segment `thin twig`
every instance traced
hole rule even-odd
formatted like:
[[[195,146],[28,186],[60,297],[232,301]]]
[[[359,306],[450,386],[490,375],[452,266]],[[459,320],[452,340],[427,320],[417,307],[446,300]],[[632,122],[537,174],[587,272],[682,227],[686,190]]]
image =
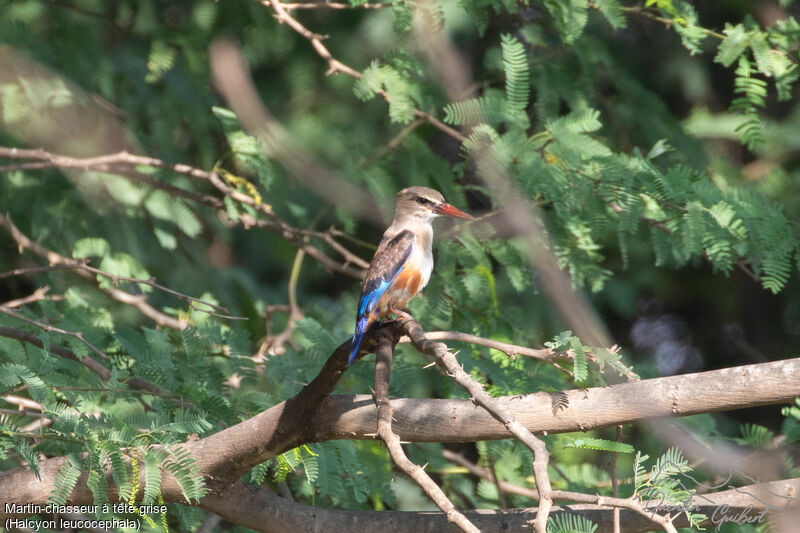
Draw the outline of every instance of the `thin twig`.
[[[285,8],[283,3],[278,0],[256,0],[265,5],[271,6],[276,13],[276,17],[279,23],[285,23],[296,32],[311,42],[312,46],[320,57],[326,60],[329,68],[326,74],[333,74],[341,72],[356,79],[361,79],[361,73],[337,60],[322,42],[324,37],[311,31],[291,16]],[[431,113],[415,108],[413,112],[415,117],[423,119],[444,133],[460,142],[466,141],[467,137],[434,117]],[[389,95],[383,90],[377,90],[376,93],[383,97],[385,101],[389,103]]]
[[[35,326],[45,331],[73,337],[85,345],[91,350],[104,359],[109,359],[109,356],[87,340],[85,338],[81,332],[68,331],[24,316],[10,308],[0,304],[0,313],[2,313]]]
[[[367,266],[339,244],[333,245],[334,239],[332,234],[325,238],[324,232],[320,232],[321,237],[347,260],[345,265],[341,265],[301,238],[302,232],[279,218],[268,204],[257,201],[252,197],[230,188],[216,171],[208,171],[180,163],[173,164],[156,158],[132,154],[126,151],[85,158],[77,158],[53,153],[40,149],[28,149],[0,146],[0,156],[13,160],[24,159],[33,159],[37,161],[4,166],[0,166],[0,173],[11,170],[51,168],[55,167],[116,173],[125,178],[141,182],[177,197],[183,197],[225,212],[225,204],[219,197],[202,194],[172,186],[135,170],[135,166],[145,166],[165,169],[208,182],[224,195],[250,206],[268,219],[259,221],[258,227],[264,227],[301,247],[314,258],[322,263],[326,268],[358,278],[362,277],[364,273],[347,267],[347,263],[357,264],[363,268]],[[248,221],[248,215],[242,215],[239,221],[246,227],[257,225]]]
[[[479,345],[495,349],[510,357],[521,355],[549,362],[556,353],[551,349],[537,349],[511,344],[477,336],[457,331],[437,331],[425,333],[427,340],[448,340],[465,342]],[[412,342],[408,336],[402,336],[398,342],[402,343]]]
[[[280,355],[286,352],[284,344],[290,341],[292,335],[297,326],[297,321],[303,317],[303,314],[299,307],[296,294],[297,290],[297,285],[305,253],[302,249],[298,249],[296,253],[289,279],[288,288],[288,298],[289,302],[288,309],[289,314],[286,325],[282,331],[273,337],[269,337],[265,340],[267,352],[271,355]]]
[[[20,307],[32,303],[44,300],[58,300],[63,299],[63,297],[57,296],[48,297],[47,294],[50,290],[50,286],[38,287],[32,294],[25,297],[7,301],[1,304],[0,305],[11,309]]]
[[[500,481],[497,475],[494,461],[494,457],[488,456],[488,465],[489,481],[494,484],[498,493],[498,499],[499,505],[502,510],[509,509],[506,501],[505,494],[500,483]]]
[[[572,378],[574,373],[554,361],[559,358],[568,359],[574,359],[574,353],[570,350],[563,352],[557,352],[548,348],[541,349],[533,348],[502,342],[457,331],[437,331],[433,332],[426,332],[426,339],[431,340],[450,340],[471,343],[495,349],[514,359],[517,354],[537,359],[546,362]],[[614,370],[629,381],[639,380],[638,376],[622,365],[613,365]],[[587,360],[599,366],[599,362],[595,354],[587,352],[586,356]],[[400,338],[399,343],[407,343],[412,341],[407,335]],[[613,354],[620,350],[616,344],[607,349]]]
[[[607,496],[586,494],[577,492],[558,490],[553,490],[552,494],[553,500],[567,500],[582,503],[587,503],[619,508],[628,509],[648,518],[669,533],[677,533],[677,530],[672,523],[672,518],[658,514],[655,510],[647,507],[639,500],[632,498],[605,497]]]
[[[28,149],[0,146],[0,157],[16,160],[33,158],[34,162],[25,162],[0,166],[0,173],[15,170],[30,170],[50,168],[68,168],[87,171],[91,170],[112,173],[121,173],[126,178],[141,182],[158,189],[163,190],[173,196],[184,197],[219,209],[224,207],[222,200],[214,196],[206,195],[172,186],[144,173],[135,170],[135,166],[146,166],[171,170],[178,173],[208,180],[208,172],[183,164],[171,164],[155,158],[137,155],[124,151],[92,157],[80,158],[51,153],[41,149]]]
[[[373,397],[378,411],[377,432],[386,445],[389,452],[395,464],[414,480],[446,515],[448,520],[456,525],[466,532],[475,533],[480,533],[479,529],[472,524],[463,514],[459,512],[437,484],[433,481],[423,469],[409,460],[402,448],[399,437],[393,432],[391,427],[393,411],[388,395],[390,373],[395,341],[392,333],[388,328],[376,332],[377,343],[375,377]]]
[[[613,497],[618,498],[619,496],[619,484],[617,474],[618,452],[612,452],[611,461],[610,460],[609,470],[611,481],[612,493]],[[614,507],[613,524],[614,533],[621,533],[621,529],[619,507]],[[622,441],[622,425],[618,425],[616,428],[616,441],[621,444]]]
[[[327,270],[341,273],[358,279],[362,279],[366,272],[366,267],[361,265],[369,266],[367,262],[360,259],[356,260],[357,256],[349,253],[350,257],[345,257],[345,263],[342,264],[329,257],[317,248],[309,243],[303,238],[302,231],[297,229],[282,221],[257,220],[249,217],[249,215],[241,214],[240,219],[245,225],[245,227],[254,226],[267,228],[281,236],[299,248],[303,249],[307,254],[322,264]],[[348,265],[353,263],[362,267],[358,269],[355,269]]]
[[[80,268],[82,265],[75,265],[57,264],[59,265],[41,266],[31,267],[14,269],[6,272],[0,273],[0,279],[7,277],[18,276],[42,272],[48,272],[67,269],[73,269]]]
[[[338,10],[349,10],[364,9],[369,10],[387,8],[393,7],[391,3],[368,3],[353,5],[348,3],[326,2],[308,2],[306,3],[282,3],[282,5],[287,11],[298,10],[323,9]],[[263,0],[261,3],[266,6],[270,6],[270,0]]]
[[[506,427],[509,431],[534,453],[533,468],[539,495],[539,506],[534,525],[536,533],[546,533],[547,520],[553,503],[547,466],[549,461],[549,454],[543,441],[535,436],[526,428],[517,421],[513,413],[493,400],[484,390],[481,384],[466,373],[445,344],[427,339],[425,333],[417,321],[412,318],[400,321],[402,331],[409,336],[415,348],[421,352],[434,356],[457,384],[469,392],[472,401],[483,408]]]
[[[471,474],[484,480],[492,481],[491,472],[486,468],[479,466],[457,453],[447,449],[443,449],[442,455],[446,460],[466,468]],[[534,501],[538,501],[538,491],[498,479],[497,483],[504,492],[510,494],[514,494],[528,498]]]
[[[188,326],[188,321],[176,319],[152,307],[143,295],[137,295],[115,288],[106,288],[101,290],[117,301],[135,307],[143,314],[161,326],[182,330]],[[74,266],[85,267],[89,270],[93,269],[73,258],[59,254],[46,248],[39,243],[31,240],[16,227],[8,216],[0,214],[0,226],[4,227],[16,242],[20,250],[27,249],[47,260],[52,264],[64,264]],[[78,269],[79,274],[85,278],[92,279],[88,272],[82,272]]]
[[[106,381],[110,380],[112,375],[111,371],[99,362],[88,356],[79,356],[72,351],[68,349],[52,345],[47,346],[49,352],[64,358],[79,362]],[[0,327],[0,336],[14,339],[34,345],[44,350],[44,344],[42,340],[34,334],[24,331],[12,328],[4,327]],[[133,377],[126,380],[129,385],[136,387],[157,395],[168,395],[170,392],[139,377]]]
[[[646,517],[666,530],[674,532],[674,527],[667,518],[654,512],[637,499],[631,498],[608,497],[561,490],[552,490],[552,496],[554,500],[566,500],[581,503],[590,503],[607,506],[616,509],[624,508],[633,511]],[[473,475],[492,482],[491,473],[487,468],[478,466],[455,452],[445,449],[442,456],[447,460],[464,467]],[[515,494],[538,501],[538,491],[504,481],[498,481],[499,485],[506,493]]]
[[[661,16],[645,7],[639,6],[628,6],[620,8],[622,12],[626,13],[639,15],[661,23],[668,28],[674,25],[680,25],[688,28],[688,23],[684,20],[672,19]],[[705,35],[721,40],[728,38],[725,34],[709,29],[697,26]],[[793,56],[787,51],[775,49],[770,49],[771,53],[784,56],[797,65],[800,65],[800,59]],[[599,5],[595,2],[589,2],[589,6],[599,10]]]

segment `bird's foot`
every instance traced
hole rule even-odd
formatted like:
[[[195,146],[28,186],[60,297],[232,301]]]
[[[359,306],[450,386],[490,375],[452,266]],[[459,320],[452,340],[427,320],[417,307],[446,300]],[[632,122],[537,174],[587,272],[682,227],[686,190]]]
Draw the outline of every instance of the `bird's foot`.
[[[409,319],[414,318],[410,314],[404,311],[396,309],[390,309],[390,313],[394,314],[396,317],[397,321]]]

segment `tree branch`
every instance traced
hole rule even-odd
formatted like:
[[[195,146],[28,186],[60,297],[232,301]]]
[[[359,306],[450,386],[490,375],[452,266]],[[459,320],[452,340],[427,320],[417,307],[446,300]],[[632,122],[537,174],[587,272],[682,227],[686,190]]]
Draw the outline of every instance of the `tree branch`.
[[[282,498],[273,493],[236,483],[223,493],[207,496],[199,503],[202,507],[219,515],[234,523],[265,533],[340,531],[351,533],[372,533],[376,531],[391,531],[395,533],[432,533],[455,532],[460,530],[439,512],[358,511],[312,507]],[[770,515],[784,509],[791,502],[797,502],[797,495],[800,491],[800,478],[757,484],[695,497],[688,504],[699,506],[697,512],[704,513],[710,518],[724,505],[728,506],[724,516],[717,516],[717,523],[707,519],[704,526],[714,526],[725,517],[733,517],[743,512],[750,517],[757,517],[760,510],[766,510]],[[536,517],[537,510],[533,508],[498,510],[485,509],[468,511],[464,513],[482,532],[524,531],[529,529],[528,523]],[[563,513],[581,514],[599,526],[596,533],[613,533],[613,511],[610,507],[588,504],[563,505],[551,508],[551,516]],[[620,514],[626,533],[649,531],[653,529],[653,522],[647,517],[626,509],[621,509]],[[683,514],[674,520],[675,527],[685,527],[689,525]]]
[[[216,171],[206,171],[182,163],[174,164],[152,157],[137,155],[124,151],[92,157],[78,158],[56,154],[40,149],[28,149],[0,146],[0,157],[16,160],[21,159],[34,159],[34,162],[25,162],[0,167],[0,172],[18,169],[66,168],[114,173],[131,180],[140,182],[164,191],[172,196],[186,198],[225,212],[225,204],[219,197],[202,194],[172,186],[135,170],[135,166],[145,166],[164,169],[208,182],[224,195],[249,206],[266,217],[257,224],[253,222],[248,224],[246,216],[240,217],[245,226],[257,225],[281,236],[301,248],[314,258],[322,263],[325,268],[359,278],[363,277],[362,271],[348,267],[349,262],[366,269],[367,263],[348,251],[334,239],[332,232],[316,232],[315,236],[321,238],[345,258],[345,264],[341,265],[302,238],[306,234],[277,217],[269,205],[257,201],[252,197],[230,188]]]
[[[455,524],[463,531],[470,533],[480,533],[480,530],[458,511],[450,500],[441,489],[427,474],[424,469],[410,461],[403,450],[399,438],[392,430],[392,423],[393,411],[388,395],[391,366],[394,348],[396,341],[390,331],[383,330],[377,334],[378,347],[376,354],[376,359],[374,389],[374,401],[378,411],[377,432],[380,437],[385,443],[394,463],[418,484],[433,502],[442,510],[449,521]]]
[[[409,337],[413,345],[421,352],[434,356],[456,383],[469,392],[472,401],[481,406],[527,447],[534,453],[533,469],[539,495],[539,510],[534,525],[536,533],[546,533],[549,510],[553,503],[547,467],[549,460],[549,454],[543,441],[535,436],[524,426],[518,422],[512,410],[489,396],[480,384],[465,372],[445,344],[428,340],[418,322],[412,318],[400,321],[400,327]]]
[[[329,68],[326,74],[331,74],[342,72],[355,79],[361,79],[361,73],[335,59],[322,42],[324,37],[311,31],[290,15],[284,7],[283,3],[277,0],[260,0],[262,4],[271,6],[275,11],[278,22],[286,24],[296,32],[311,42],[312,46],[320,57],[327,61]],[[460,142],[464,142],[467,138],[458,131],[437,119],[430,113],[415,108],[413,112],[415,117],[422,119],[441,131]],[[375,92],[383,97],[385,101],[389,103],[389,96],[384,90],[380,89]]]
[[[605,507],[610,507],[616,509],[614,515],[618,515],[618,509],[627,509],[637,513],[650,520],[655,524],[672,533],[676,533],[672,520],[658,513],[658,509],[648,509],[646,505],[637,499],[629,498],[609,497],[562,490],[553,490],[551,494],[554,500],[569,501],[594,504]],[[496,479],[491,469],[481,467],[467,460],[463,456],[446,449],[443,452],[444,458],[466,468],[475,476],[492,482],[498,485],[498,490],[527,497],[538,502],[538,491]]]
[[[88,356],[79,356],[70,350],[59,346],[49,345],[47,348],[49,352],[64,358],[77,361],[99,376],[105,381],[111,380],[111,371],[105,366]],[[44,344],[40,338],[30,333],[12,328],[0,327],[0,336],[14,339],[34,345],[40,348],[44,349]],[[169,396],[169,391],[161,388],[143,379],[136,377],[131,377],[125,382],[131,385],[156,395],[163,396]]]
[[[660,417],[679,416],[790,402],[800,394],[800,358],[699,373],[683,375],[559,393],[559,409],[553,409],[553,398],[548,392],[491,399],[497,412],[512,412],[519,425],[533,434],[585,430]],[[182,444],[196,460],[211,492],[211,499],[229,494],[231,485],[253,466],[304,443],[334,439],[374,439],[377,411],[370,396],[330,396],[335,386],[346,369],[350,342],[346,341],[336,349],[314,380],[293,397],[241,423],[204,438]],[[391,430],[403,440],[417,442],[456,442],[508,438],[509,430],[492,415],[467,400],[392,399],[395,420]],[[9,503],[40,504],[46,502],[64,457],[41,460],[42,479],[38,481],[31,468],[23,467],[0,473],[0,492]],[[70,497],[69,503],[89,504],[93,497],[83,474]],[[178,485],[166,478],[161,490],[166,501],[184,501]],[[358,357],[376,350],[375,334],[382,328],[372,328],[363,341]],[[387,323],[383,328],[408,328],[405,324]],[[474,524],[482,530],[481,521]]]
[[[13,160],[30,159],[35,160],[0,166],[0,173],[15,170],[33,170],[51,168],[67,168],[79,170],[90,170],[118,174],[127,179],[143,183],[177,197],[182,197],[220,209],[224,209],[224,204],[221,199],[170,185],[141,172],[135,171],[135,166],[146,166],[171,170],[177,173],[208,180],[208,172],[183,164],[171,164],[155,158],[137,155],[124,151],[92,157],[80,158],[52,153],[42,149],[29,149],[0,146],[0,157]]]
[[[354,5],[348,3],[326,2],[287,3],[282,3],[283,8],[288,11],[297,10],[317,9],[342,10],[367,9],[368,10],[387,8],[393,7],[391,3],[367,3]],[[261,3],[266,6],[271,6],[270,0],[262,0]]]
[[[35,254],[46,259],[51,265],[62,264],[76,267],[78,274],[96,283],[96,279],[89,275],[82,267],[87,267],[82,262],[70,257],[59,254],[46,248],[39,243],[31,240],[18,229],[8,216],[0,214],[0,225],[5,228],[17,244],[20,250],[29,249]],[[189,325],[185,320],[179,320],[156,309],[146,302],[144,295],[137,295],[115,288],[101,289],[116,301],[132,306],[161,326],[182,330]]]
[[[58,300],[63,299],[63,296],[52,296],[48,297],[47,295],[50,289],[50,286],[44,286],[36,289],[34,292],[27,296],[3,302],[0,306],[10,309],[14,309],[20,307],[43,300]]]
[[[736,410],[755,406],[791,403],[800,395],[800,358],[697,373],[650,379],[604,387],[570,390],[556,393],[544,392],[492,399],[514,412],[517,420],[531,432],[542,434],[583,431],[652,419]],[[476,409],[471,400],[398,398],[392,400],[395,417],[393,429],[403,441],[420,442],[467,442],[508,438],[508,431],[488,413]],[[330,396],[314,415],[314,441],[342,438],[369,438],[374,431],[375,408],[367,395]]]
[[[0,305],[0,312],[23,322],[36,326],[44,331],[56,333],[67,336],[71,336],[79,341],[103,359],[109,359],[109,356],[87,340],[81,332],[68,331],[39,321],[28,318],[13,310],[3,305]]]

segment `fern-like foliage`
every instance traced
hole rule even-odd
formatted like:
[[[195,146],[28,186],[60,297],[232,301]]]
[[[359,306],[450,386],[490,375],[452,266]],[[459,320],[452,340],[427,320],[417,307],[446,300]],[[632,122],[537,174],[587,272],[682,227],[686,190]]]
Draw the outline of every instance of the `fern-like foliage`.
[[[162,468],[173,476],[178,484],[186,501],[190,502],[199,500],[206,492],[204,480],[200,473],[200,469],[195,460],[185,448],[172,449],[167,447],[162,449],[165,451],[163,460],[161,464]]]
[[[756,424],[751,424],[749,423],[740,425],[741,438],[733,439],[738,443],[758,449],[766,449],[770,447],[774,441],[775,437],[774,432],[763,426]]]
[[[564,443],[564,448],[575,448],[588,449],[620,453],[634,453],[635,449],[629,444],[596,438],[574,438]]]
[[[522,112],[527,108],[530,91],[530,75],[528,65],[528,59],[523,46],[514,36],[505,33],[501,38],[502,53],[506,85],[506,100],[509,109],[516,112]]]
[[[64,462],[58,472],[53,487],[54,487],[48,499],[48,503],[55,505],[64,505],[76,484],[80,474],[80,470],[75,457],[69,457]]]
[[[568,513],[558,513],[548,518],[547,533],[594,533],[599,526],[587,518],[579,515]]]
[[[508,109],[506,99],[493,95],[488,95],[480,97],[449,104],[444,108],[444,121],[450,124],[462,126],[473,126],[478,124],[485,123],[495,126],[507,121],[513,120],[514,116],[512,112]]]
[[[588,8],[589,4],[588,0],[545,0],[544,4],[551,16],[555,25],[556,26],[563,41],[568,44],[575,42],[582,33],[588,19]]]
[[[389,112],[392,122],[406,124],[413,120],[415,107],[421,100],[421,93],[418,85],[412,81],[402,72],[390,65],[382,65],[375,59],[364,72],[354,87],[354,91],[357,97],[362,100],[369,100],[382,91],[387,95],[389,103]]]
[[[757,112],[764,105],[766,94],[766,82],[754,76],[750,61],[743,55],[739,60],[739,65],[736,71],[735,90],[738,96],[732,101],[731,110],[736,112],[743,117],[743,122],[737,129],[742,143],[752,149],[756,146],[764,142],[763,124]]]
[[[691,487],[691,479],[682,475],[692,472],[692,469],[678,448],[671,448],[658,458],[648,473],[643,464],[649,457],[637,452],[634,461],[634,479],[635,495],[645,502],[645,508],[648,501],[656,505],[667,504],[683,509],[684,513],[691,524],[696,527],[706,519],[705,515],[692,512],[692,507],[687,504],[695,493],[695,489]]]
[[[177,54],[177,50],[166,42],[160,39],[152,42],[147,64],[148,73],[145,77],[145,81],[149,83],[156,83],[173,67]]]
[[[611,26],[612,28],[617,29],[623,28],[628,24],[622,10],[622,4],[617,0],[599,0],[590,5],[599,11],[605,18]]]

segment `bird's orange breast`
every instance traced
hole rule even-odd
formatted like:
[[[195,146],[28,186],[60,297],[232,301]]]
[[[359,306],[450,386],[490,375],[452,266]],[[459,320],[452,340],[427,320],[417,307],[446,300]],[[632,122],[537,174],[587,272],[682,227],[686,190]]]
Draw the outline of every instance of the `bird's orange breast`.
[[[423,279],[421,272],[411,264],[405,267],[382,296],[379,300],[375,311],[377,316],[384,316],[393,309],[400,310],[420,291]]]
[[[405,291],[408,295],[409,300],[419,292],[422,280],[422,276],[419,270],[413,267],[413,265],[408,265],[398,276],[395,282],[396,287],[392,287],[399,291]]]

